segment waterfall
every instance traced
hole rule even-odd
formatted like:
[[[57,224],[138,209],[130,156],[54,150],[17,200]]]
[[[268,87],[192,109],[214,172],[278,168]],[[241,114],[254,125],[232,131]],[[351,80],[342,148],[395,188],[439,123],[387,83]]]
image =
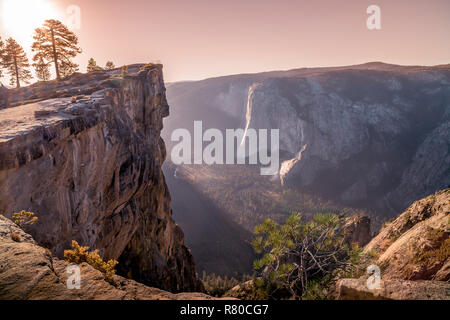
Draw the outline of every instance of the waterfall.
[[[245,137],[246,139],[248,129],[250,125],[252,113],[252,100],[255,89],[261,84],[259,83],[254,83],[249,87],[247,101],[246,120],[246,124],[243,137],[240,145],[242,146],[245,142]]]

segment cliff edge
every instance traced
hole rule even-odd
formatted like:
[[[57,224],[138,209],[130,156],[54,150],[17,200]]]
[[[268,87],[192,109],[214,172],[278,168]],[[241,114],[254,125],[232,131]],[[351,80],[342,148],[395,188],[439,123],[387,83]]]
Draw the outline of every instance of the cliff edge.
[[[161,168],[166,156],[165,144],[160,135],[163,125],[163,118],[169,115],[169,108],[166,99],[161,65],[130,65],[128,74],[121,74],[120,69],[83,74],[74,74],[59,82],[53,81],[0,93],[0,161],[0,213],[7,217],[21,210],[33,211],[40,220],[30,229],[30,233],[39,245],[49,249],[59,258],[65,249],[69,249],[73,239],[82,245],[98,250],[105,259],[117,259],[119,274],[151,286],[174,292],[204,290],[197,277],[192,256],[189,250],[184,244],[184,234],[171,218],[170,197]]]

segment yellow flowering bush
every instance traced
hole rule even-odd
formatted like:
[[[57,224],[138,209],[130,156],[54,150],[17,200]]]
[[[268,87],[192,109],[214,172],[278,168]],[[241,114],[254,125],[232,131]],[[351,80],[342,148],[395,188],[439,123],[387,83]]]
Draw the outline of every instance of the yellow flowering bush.
[[[33,212],[28,212],[24,210],[21,211],[13,214],[12,218],[13,218],[15,224],[19,226],[23,230],[26,226],[30,226],[34,224],[38,221],[38,219]]]
[[[80,246],[76,241],[72,240],[72,250],[65,250],[64,253],[65,262],[79,264],[85,262],[105,274],[105,279],[110,283],[114,284],[114,279],[113,277],[115,273],[115,266],[119,263],[115,260],[110,260],[106,262],[102,259],[98,253],[98,250],[96,250],[89,252],[89,248]]]

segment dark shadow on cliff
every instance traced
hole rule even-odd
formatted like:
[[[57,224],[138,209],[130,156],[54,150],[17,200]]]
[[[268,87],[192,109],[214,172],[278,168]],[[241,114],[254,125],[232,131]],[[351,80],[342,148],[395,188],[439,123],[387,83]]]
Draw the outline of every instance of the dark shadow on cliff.
[[[251,244],[251,233],[229,219],[211,200],[204,196],[192,185],[186,181],[174,177],[176,166],[166,160],[163,169],[172,199],[171,203],[173,212],[173,217],[176,222],[183,230],[185,234],[185,240],[195,259],[198,272],[214,273],[219,275],[236,276],[252,273],[252,263],[255,257]]]

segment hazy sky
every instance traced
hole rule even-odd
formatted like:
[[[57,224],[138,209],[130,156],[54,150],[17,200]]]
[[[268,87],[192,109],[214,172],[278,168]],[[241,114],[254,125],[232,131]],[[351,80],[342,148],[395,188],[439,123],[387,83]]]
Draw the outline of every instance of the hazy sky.
[[[0,0],[0,10],[8,10],[0,15],[0,33],[3,38],[13,35],[26,46],[25,33],[32,34],[28,30],[37,16],[56,15],[61,19],[67,19],[66,11],[69,5],[77,5],[81,10],[81,28],[75,31],[85,52],[76,59],[84,72],[88,58],[93,57],[103,66],[109,58],[118,65],[140,62],[160,61],[164,64],[166,81],[197,79],[229,74],[304,67],[344,65],[375,61],[409,65],[413,64],[430,65],[450,63],[450,0],[255,0],[55,0],[38,0],[40,6],[50,5],[41,11],[29,3],[36,0]],[[381,8],[381,30],[369,31],[366,26],[367,7],[374,4]],[[9,1],[19,2],[17,13],[9,13],[15,10],[1,5]],[[17,31],[18,20],[26,26]]]

